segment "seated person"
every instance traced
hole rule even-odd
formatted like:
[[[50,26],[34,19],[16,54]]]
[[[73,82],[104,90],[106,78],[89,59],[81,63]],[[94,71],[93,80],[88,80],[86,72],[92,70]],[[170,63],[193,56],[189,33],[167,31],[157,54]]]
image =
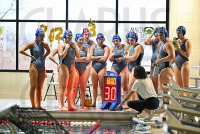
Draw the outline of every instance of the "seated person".
[[[136,79],[136,80],[133,85],[131,90],[130,91],[125,97],[118,107],[117,108],[117,109],[121,109],[122,104],[126,102],[134,92],[138,92],[138,94],[139,100],[135,100],[131,101],[128,102],[128,106],[133,109],[134,112],[138,112],[140,113],[144,110],[149,115],[144,119],[149,120],[153,117],[154,113],[154,109],[157,109],[159,105],[159,101],[156,94],[154,86],[151,79],[147,77],[147,73],[146,73],[144,68],[143,67],[139,65],[140,66],[136,66],[133,71],[134,72],[133,75]]]

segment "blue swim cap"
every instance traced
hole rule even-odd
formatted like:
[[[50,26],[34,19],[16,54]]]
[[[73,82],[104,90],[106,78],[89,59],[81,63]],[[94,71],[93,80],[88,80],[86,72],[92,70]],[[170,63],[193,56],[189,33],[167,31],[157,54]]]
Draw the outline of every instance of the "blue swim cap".
[[[128,38],[130,32],[129,31],[126,35],[126,38]]]
[[[112,42],[114,39],[118,39],[121,43],[121,39],[119,35],[117,34],[116,33],[113,37]]]
[[[104,35],[102,33],[98,33],[97,36],[96,40],[98,43],[98,39],[99,39],[103,38],[105,42],[105,40]]]
[[[69,30],[66,30],[63,35],[63,36],[62,40],[65,41],[63,40],[68,38],[66,36],[71,33],[73,33]]]
[[[186,33],[186,30],[184,26],[180,26],[175,30],[177,31],[181,31],[183,35],[183,37]]]
[[[44,30],[41,28],[39,28],[37,29],[35,35],[37,40],[38,35],[44,33]]]
[[[158,27],[156,30],[155,28],[154,34],[157,33],[158,33],[159,29]]]
[[[133,32],[130,32],[128,36],[128,38],[132,38],[135,39],[136,43],[138,41],[138,37],[137,33]]]
[[[158,33],[162,33],[165,34],[165,38],[169,37],[168,36],[168,33],[166,29],[164,28],[166,27],[162,27],[158,29]]]
[[[83,35],[79,33],[77,33],[75,39],[76,43],[78,39],[82,37],[83,37]]]

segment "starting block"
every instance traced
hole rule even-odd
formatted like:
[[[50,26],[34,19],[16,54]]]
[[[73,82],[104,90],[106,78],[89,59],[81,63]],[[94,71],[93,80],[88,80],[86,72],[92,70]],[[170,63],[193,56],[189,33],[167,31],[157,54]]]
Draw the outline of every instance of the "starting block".
[[[182,102],[192,103],[193,104],[200,105],[200,99],[198,99],[193,96],[190,97],[186,96],[179,95],[179,91],[178,90],[173,88],[170,84],[164,84],[162,85],[164,89],[170,91],[168,93],[164,93],[163,96],[165,97],[169,97],[171,95],[176,99]],[[199,91],[195,91],[195,95],[198,96],[200,94],[200,89]],[[188,89],[187,89],[188,91],[190,90]],[[164,95],[167,94],[169,95]],[[194,90],[193,88],[192,90]],[[191,90],[190,92],[192,92]],[[198,92],[198,95],[197,94]]]
[[[168,116],[168,120],[166,122],[169,128],[177,130],[179,132],[189,133],[193,133],[200,132],[200,126],[199,122],[195,122],[194,118],[196,117],[200,117],[200,98],[198,98],[198,97],[200,93],[200,89],[193,89],[181,87],[172,79],[170,79],[171,83],[172,84],[163,84],[162,87],[166,90],[168,90],[168,92],[163,93],[163,96],[170,99],[170,101],[169,105],[166,105],[165,108]],[[179,95],[179,92],[182,92],[191,94],[191,97]]]
[[[200,125],[198,124],[191,123],[183,121],[180,121],[176,115],[175,115],[171,109],[167,108],[166,112],[167,112],[168,117],[168,121],[167,119],[166,122],[169,128],[172,129],[177,130],[179,132],[184,132],[185,134],[189,133],[187,134],[192,133],[199,133],[200,131]]]
[[[170,79],[171,83],[171,87],[179,92],[182,92],[192,94],[194,98],[195,97],[198,96],[200,93],[200,89],[196,88],[191,88],[193,89],[189,88],[181,87],[171,78]]]
[[[170,103],[167,107],[171,109],[171,110],[176,112],[181,113],[181,115],[187,114],[200,117],[200,109],[198,108],[194,108],[185,106],[179,102],[178,101],[173,95],[165,94],[162,95],[165,96],[169,98],[170,98]],[[182,121],[184,118],[181,118]]]

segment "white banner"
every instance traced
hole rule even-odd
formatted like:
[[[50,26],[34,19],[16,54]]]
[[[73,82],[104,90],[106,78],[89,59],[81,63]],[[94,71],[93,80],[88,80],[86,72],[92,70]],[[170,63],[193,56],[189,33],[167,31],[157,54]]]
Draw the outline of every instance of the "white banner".
[[[2,26],[0,26],[0,49],[3,49],[4,43],[4,27]]]

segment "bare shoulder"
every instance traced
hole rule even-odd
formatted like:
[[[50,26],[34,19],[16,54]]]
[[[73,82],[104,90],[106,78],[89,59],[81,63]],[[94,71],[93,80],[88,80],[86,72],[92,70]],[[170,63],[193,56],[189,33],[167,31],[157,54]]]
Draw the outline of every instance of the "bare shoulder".
[[[95,46],[97,44],[92,40],[91,39],[91,44]]]
[[[191,44],[191,41],[188,39],[187,38],[186,44]]]
[[[113,50],[115,46],[113,46],[109,49],[112,50]]]
[[[64,46],[64,42],[62,42],[57,45],[59,46]]]
[[[164,48],[166,50],[171,50],[173,47],[172,41],[169,41],[165,43]]]
[[[43,42],[44,45],[48,45],[47,42]]]
[[[109,50],[110,49],[106,44],[104,50]]]
[[[167,42],[166,45],[172,45],[173,43],[171,40]]]
[[[35,43],[34,39],[33,41],[31,41],[28,43],[26,44],[30,45],[34,45]]]
[[[32,49],[34,46],[35,42],[34,40],[29,42],[26,44],[26,48],[27,47]]]
[[[139,47],[137,48],[143,50],[143,46],[140,44],[136,47]]]

